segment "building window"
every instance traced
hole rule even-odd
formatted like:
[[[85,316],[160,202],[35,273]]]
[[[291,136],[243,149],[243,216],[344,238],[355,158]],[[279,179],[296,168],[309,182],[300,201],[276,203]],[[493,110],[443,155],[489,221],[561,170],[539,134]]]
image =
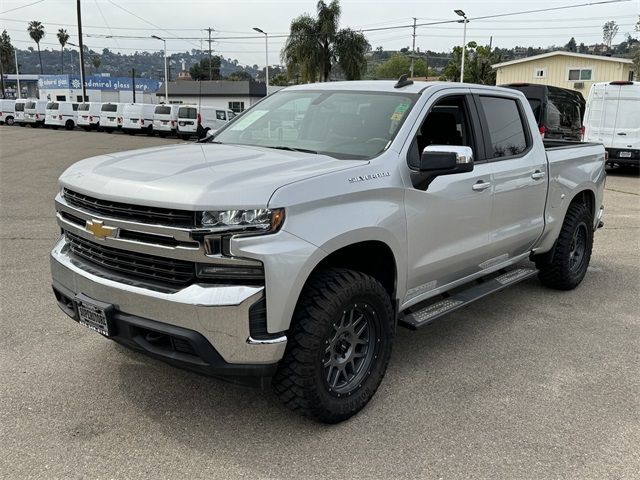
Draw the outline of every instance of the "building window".
[[[66,101],[66,96],[64,95],[57,95],[56,97],[56,101]]]
[[[534,78],[546,78],[546,69],[543,69],[538,68],[534,69]]]
[[[245,110],[244,109],[244,102],[232,101],[233,102],[228,102],[228,106],[230,110],[232,110],[235,114],[240,113]]]
[[[581,69],[575,68],[577,69],[570,69],[568,73],[568,81],[592,81],[592,68],[587,68]]]

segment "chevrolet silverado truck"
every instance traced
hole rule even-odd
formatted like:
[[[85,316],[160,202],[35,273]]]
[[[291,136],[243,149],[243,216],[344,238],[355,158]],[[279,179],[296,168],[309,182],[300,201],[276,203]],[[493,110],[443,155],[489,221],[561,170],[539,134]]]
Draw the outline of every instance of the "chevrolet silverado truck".
[[[55,205],[62,234],[51,254],[53,289],[60,308],[75,321],[117,342],[174,365],[216,377],[263,386],[271,384],[282,401],[293,410],[325,423],[340,422],[359,412],[373,396],[385,374],[397,325],[417,329],[478,299],[536,275],[545,287],[566,290],[578,287],[588,269],[595,230],[602,225],[605,151],[600,144],[542,140],[529,102],[520,91],[467,84],[411,82],[404,77],[398,81],[341,82],[291,86],[269,96],[234,119],[205,143],[182,144],[97,156],[74,164],[61,175]]]

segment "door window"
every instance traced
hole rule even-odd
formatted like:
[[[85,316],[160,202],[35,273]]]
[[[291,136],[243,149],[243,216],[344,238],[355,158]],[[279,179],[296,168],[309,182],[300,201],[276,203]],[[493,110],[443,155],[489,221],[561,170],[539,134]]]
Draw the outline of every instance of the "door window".
[[[216,116],[217,120],[226,120],[225,113],[225,112],[220,110],[216,110]]]
[[[527,149],[528,145],[523,119],[521,115],[517,100],[508,98],[481,96],[480,99],[486,120],[487,133],[489,137],[490,149],[487,156],[495,158],[506,157],[519,155]]]
[[[464,96],[451,96],[440,100],[432,107],[424,118],[409,151],[408,159],[409,167],[419,168],[421,154],[428,145],[445,145],[468,146],[472,148],[475,156],[475,148],[470,119],[466,102]]]

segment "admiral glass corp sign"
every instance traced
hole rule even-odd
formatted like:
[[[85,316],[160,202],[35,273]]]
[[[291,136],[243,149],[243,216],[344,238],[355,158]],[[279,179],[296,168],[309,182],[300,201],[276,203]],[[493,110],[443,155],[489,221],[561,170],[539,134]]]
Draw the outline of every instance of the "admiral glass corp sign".
[[[92,90],[111,91],[132,90],[131,78],[125,77],[113,77],[89,76],[85,78],[85,85],[87,89]],[[81,89],[80,77],[76,75],[40,75],[38,81],[38,87],[41,89]],[[158,80],[146,79],[135,79],[135,91],[151,92],[155,92],[159,90],[162,82]]]

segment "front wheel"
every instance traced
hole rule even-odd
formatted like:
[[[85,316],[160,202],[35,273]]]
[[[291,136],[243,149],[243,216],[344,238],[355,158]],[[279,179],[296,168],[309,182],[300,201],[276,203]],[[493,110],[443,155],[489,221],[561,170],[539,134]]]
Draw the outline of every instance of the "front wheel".
[[[186,134],[180,134],[180,138],[185,141],[186,141],[190,139],[190,135]]]
[[[570,204],[553,253],[549,255],[543,255],[534,259],[539,270],[539,279],[546,287],[562,290],[570,290],[578,286],[586,274],[592,252],[593,240],[593,220],[592,215],[588,207],[581,203]]]
[[[273,380],[274,389],[285,405],[297,412],[325,423],[337,423],[353,416],[365,406],[373,396],[384,376],[391,354],[394,326],[393,310],[388,292],[376,279],[360,272],[343,269],[327,269],[313,276],[304,289],[293,317],[286,351]]]

